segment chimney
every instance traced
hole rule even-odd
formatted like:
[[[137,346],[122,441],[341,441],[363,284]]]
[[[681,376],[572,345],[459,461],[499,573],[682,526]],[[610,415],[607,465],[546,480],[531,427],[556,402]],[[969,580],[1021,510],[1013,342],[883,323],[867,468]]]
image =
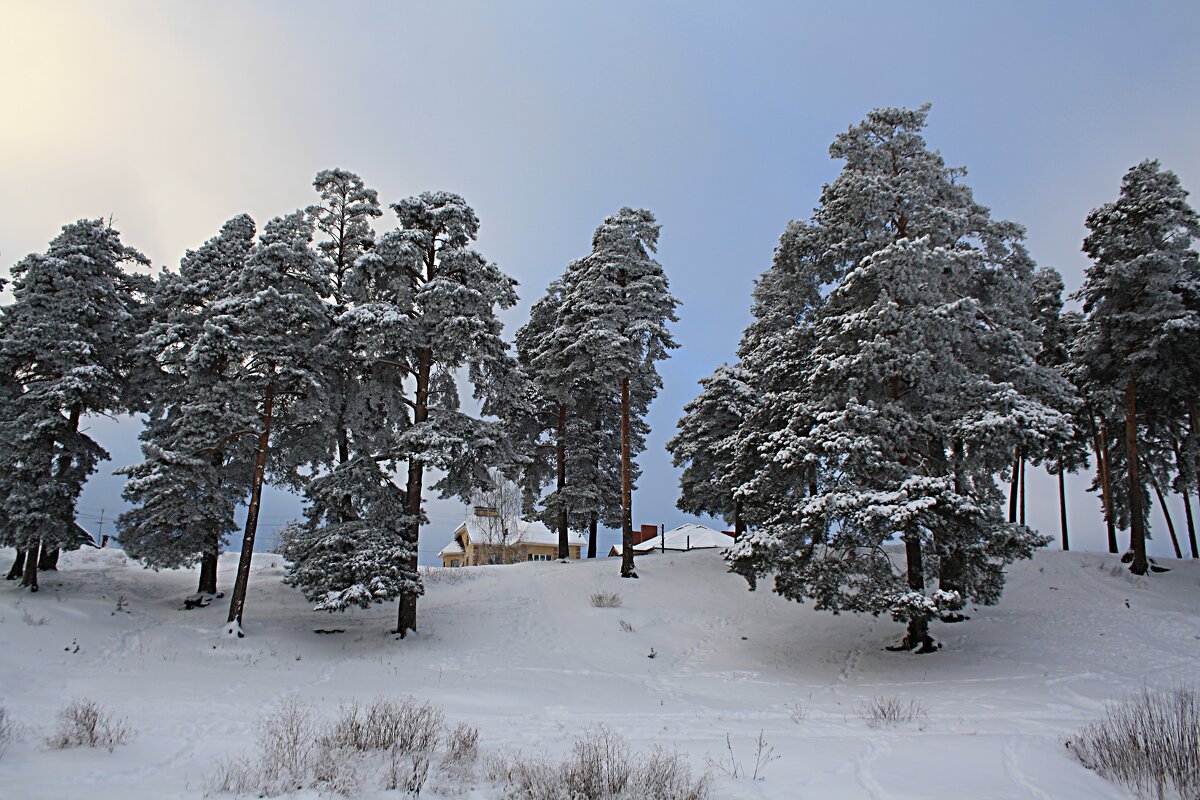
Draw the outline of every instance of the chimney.
[[[633,531],[633,543],[635,546],[649,540],[657,537],[659,533],[657,525],[651,524],[643,524],[638,531]]]

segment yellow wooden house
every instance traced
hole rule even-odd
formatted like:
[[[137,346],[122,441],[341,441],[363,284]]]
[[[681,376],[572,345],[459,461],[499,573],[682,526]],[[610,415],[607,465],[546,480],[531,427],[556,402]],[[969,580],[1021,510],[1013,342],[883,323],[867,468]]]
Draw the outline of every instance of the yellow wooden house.
[[[475,507],[472,513],[455,529],[452,540],[437,554],[445,567],[456,567],[492,564],[506,564],[524,561],[549,561],[558,558],[558,535],[539,522],[520,519],[503,519],[493,508]],[[582,537],[572,533],[567,541],[570,558],[579,559],[586,542]]]

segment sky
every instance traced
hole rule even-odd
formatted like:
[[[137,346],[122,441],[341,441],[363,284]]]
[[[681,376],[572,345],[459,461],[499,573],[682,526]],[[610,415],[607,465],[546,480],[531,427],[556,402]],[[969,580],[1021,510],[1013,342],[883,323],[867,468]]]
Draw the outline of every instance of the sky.
[[[482,220],[477,249],[519,281],[521,301],[504,315],[509,340],[549,282],[589,249],[591,233],[605,216],[624,206],[650,208],[663,226],[658,256],[682,305],[673,331],[680,346],[660,368],[665,387],[649,412],[652,430],[634,503],[634,522],[675,525],[695,520],[674,509],[679,477],[663,447],[701,379],[733,354],[749,318],[750,294],[788,220],[806,218],[841,165],[827,155],[832,139],[875,107],[933,105],[925,137],[950,163],[968,168],[966,181],[995,216],[1024,224],[1033,258],[1062,271],[1068,292],[1079,288],[1087,261],[1080,251],[1087,211],[1116,197],[1123,172],[1144,158],[1158,158],[1193,191],[1200,187],[1200,47],[1200,4],[1155,2],[863,3],[553,2],[69,2],[6,0],[0,7],[0,275],[77,218],[104,216],[160,270],[216,233],[224,220],[246,211],[260,223],[313,202],[315,172],[335,166],[357,172],[388,204],[429,189],[463,194]],[[137,421],[96,418],[87,424],[113,457],[89,483],[80,502],[81,521],[94,531],[120,510],[120,481],[110,470],[138,460]],[[1104,549],[1103,525],[1085,475],[1071,477],[1068,502],[1074,547]],[[427,494],[430,525],[422,532],[422,560],[430,564],[466,509]],[[1028,521],[1049,535],[1059,534],[1054,480],[1030,469]],[[300,510],[299,500],[275,491],[264,501],[262,541]],[[1166,531],[1156,516],[1151,552],[1167,553]],[[396,222],[389,213],[376,226],[381,232]]]

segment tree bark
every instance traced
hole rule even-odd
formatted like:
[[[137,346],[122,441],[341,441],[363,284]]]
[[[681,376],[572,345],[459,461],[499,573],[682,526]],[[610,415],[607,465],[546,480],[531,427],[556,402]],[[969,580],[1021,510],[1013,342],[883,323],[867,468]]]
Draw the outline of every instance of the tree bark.
[[[902,649],[921,654],[935,652],[937,648],[929,633],[929,618],[921,616],[909,618],[905,637],[901,645]],[[905,544],[908,584],[911,591],[923,593],[925,588],[921,542],[917,534],[909,533],[905,535]]]
[[[596,557],[597,546],[598,520],[596,514],[591,514],[589,521],[589,532],[587,556],[590,559]]]
[[[42,549],[39,557],[38,566],[39,571],[57,571],[57,566],[60,553],[60,549],[56,547],[47,547]]]
[[[745,532],[745,525],[742,516],[742,504],[740,498],[734,498],[734,508],[733,512],[735,540],[740,540]]]
[[[16,556],[13,564],[6,576],[6,580],[14,580],[22,577],[24,569],[25,553],[23,549],[16,550]]]
[[[1146,472],[1164,515],[1175,554],[1177,559],[1182,559],[1182,554],[1178,540],[1174,524],[1158,481],[1151,470],[1147,468]]]
[[[1148,570],[1143,509],[1142,487],[1138,452],[1136,387],[1134,378],[1131,374],[1127,379],[1126,390],[1125,431],[1126,456],[1129,484],[1130,528],[1133,557],[1130,567],[1131,572],[1138,575],[1144,575]]]
[[[36,592],[39,590],[38,583],[38,566],[40,545],[40,541],[25,550],[25,562],[23,570],[22,580],[20,586],[23,588],[27,588],[32,592]]]
[[[556,465],[556,485],[559,507],[558,532],[558,559],[569,559],[568,539],[569,535],[568,520],[568,510],[566,505],[564,492],[566,479],[566,443],[567,411],[565,403],[559,402],[557,420]]]
[[[1184,507],[1190,547],[1192,559],[1197,559],[1197,542],[1194,517],[1188,493],[1185,491],[1180,493]]]
[[[621,470],[622,492],[622,553],[621,576],[627,578],[637,578],[634,564],[631,495],[630,416],[629,381],[628,376],[621,379]]]
[[[1016,523],[1018,520],[1018,496],[1020,475],[1021,453],[1019,445],[1015,450],[1012,471],[1010,481],[1009,514],[1009,523]]]
[[[419,458],[409,457],[405,502],[409,521],[405,539],[410,548],[409,568],[414,576],[418,569],[418,551],[424,464]],[[413,425],[424,423],[428,418],[428,392],[433,358],[430,348],[419,348],[413,415]],[[417,593],[405,591],[399,598],[396,633],[403,639],[410,630],[415,631],[417,623]]]
[[[1089,413],[1089,418],[1092,428],[1093,446],[1097,460],[1097,468],[1105,519],[1109,552],[1116,555],[1119,551],[1116,534],[1110,476],[1107,434],[1104,417],[1100,415],[1098,429],[1094,418]]]
[[[1065,497],[1065,482],[1064,471],[1060,459],[1058,474],[1058,484],[1060,511],[1060,518],[1062,542],[1062,548],[1064,552],[1069,551],[1068,521]]]
[[[205,552],[201,555],[200,572],[197,593],[217,595],[217,575],[218,553],[214,550]]]
[[[275,388],[275,383],[272,379],[265,389],[262,408],[262,429],[257,440],[254,472],[252,478],[251,495],[237,572],[227,621],[229,625],[227,631],[240,637],[244,635],[241,629],[256,531],[269,452]]]
[[[1019,522],[1021,526],[1026,526],[1026,505],[1025,501],[1026,497],[1025,485],[1026,469],[1026,462],[1023,457],[1020,461],[1019,509]]]

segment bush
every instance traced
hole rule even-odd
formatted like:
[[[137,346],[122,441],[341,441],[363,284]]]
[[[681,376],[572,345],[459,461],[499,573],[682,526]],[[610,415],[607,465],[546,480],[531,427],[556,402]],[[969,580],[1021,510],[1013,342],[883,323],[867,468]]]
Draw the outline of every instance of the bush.
[[[1107,704],[1105,718],[1084,728],[1067,746],[1083,766],[1110,780],[1124,785],[1140,796],[1162,798],[1170,787],[1180,797],[1200,797],[1200,715],[1194,690],[1180,688],[1168,691],[1152,691],[1148,689],[1122,702]]]
[[[80,699],[71,703],[58,712],[58,726],[55,731],[45,742],[50,749],[64,749],[83,746],[92,747],[104,747],[111,752],[119,745],[127,741],[132,732],[125,720],[115,718],[94,701],[87,699]]]
[[[886,725],[897,725],[911,722],[915,719],[924,715],[924,711],[916,700],[911,700],[906,703],[895,697],[884,697],[880,696],[864,702],[860,705],[859,714],[860,718],[865,719],[871,727],[880,727]]]
[[[8,713],[7,708],[0,705],[0,757],[2,757],[8,747],[17,737],[17,726]]]
[[[429,773],[430,756],[441,740],[445,722],[442,709],[407,698],[397,701],[378,699],[364,709],[356,705],[343,706],[333,722],[323,723],[309,707],[289,699],[261,720],[257,730],[257,759],[234,758],[219,762],[209,776],[208,792],[251,794],[268,797],[306,789],[349,797],[360,793],[369,779],[388,789],[404,789],[415,796],[424,785]]]
[[[472,764],[478,759],[478,743],[479,733],[477,729],[464,723],[459,723],[456,727],[446,738],[446,753],[444,759],[444,763],[463,766]]]
[[[631,754],[625,740],[617,734],[602,727],[576,741],[570,754],[558,763],[516,752],[497,755],[489,760],[487,777],[505,788],[507,797],[529,800],[643,800],[648,797],[657,800],[706,800],[709,796],[711,780],[707,772],[695,780],[690,767],[681,755],[655,747],[649,755]]]
[[[392,750],[402,754],[433,751],[436,747],[444,729],[444,714],[441,709],[426,703],[418,704],[409,697],[397,702],[378,698],[363,712],[355,705],[344,707],[325,739],[329,746],[364,751]]]
[[[619,593],[602,591],[597,591],[591,595],[590,600],[592,606],[597,608],[622,607],[622,599]]]

